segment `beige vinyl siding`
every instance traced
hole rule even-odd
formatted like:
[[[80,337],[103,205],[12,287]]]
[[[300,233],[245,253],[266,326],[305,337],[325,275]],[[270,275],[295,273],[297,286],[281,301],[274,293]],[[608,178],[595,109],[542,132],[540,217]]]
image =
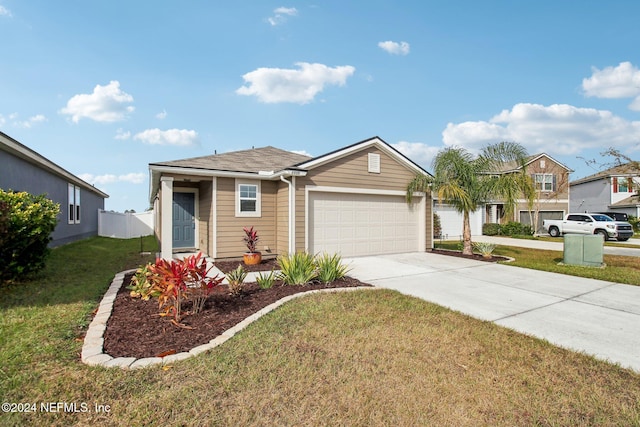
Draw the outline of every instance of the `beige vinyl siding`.
[[[235,217],[235,178],[217,178],[217,227],[217,258],[240,257],[246,250],[246,246],[242,240],[244,235],[243,228],[253,226],[258,232],[260,239],[257,245],[257,250],[263,251],[263,256],[270,254],[264,251],[264,247],[268,246],[273,252],[276,247],[276,200],[278,183],[270,181],[261,181],[261,217]]]
[[[283,254],[289,251],[288,245],[289,243],[288,237],[289,206],[289,187],[287,183],[279,182],[278,185],[276,199],[276,243],[275,252],[278,254]]]
[[[199,237],[198,248],[207,254],[211,254],[212,245],[210,241],[211,237],[212,209],[212,181],[201,181],[199,187],[199,216],[198,220],[199,232]]]
[[[306,185],[317,186],[323,186],[405,191],[408,184],[413,178],[415,174],[405,166],[399,163],[389,155],[375,147],[370,147],[317,167],[309,171],[306,177],[299,177],[296,181],[296,251],[305,250],[305,189]],[[380,173],[368,173],[368,153],[380,154]],[[427,231],[431,227],[429,219]]]

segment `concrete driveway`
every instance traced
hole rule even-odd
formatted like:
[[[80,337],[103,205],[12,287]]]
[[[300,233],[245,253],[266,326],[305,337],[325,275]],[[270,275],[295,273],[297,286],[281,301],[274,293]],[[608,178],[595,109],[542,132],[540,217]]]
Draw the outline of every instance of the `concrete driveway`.
[[[588,354],[640,372],[640,287],[582,278],[429,253],[404,254],[351,258],[346,260],[352,267],[350,275],[378,287],[393,289],[511,329],[544,339],[556,345]]]

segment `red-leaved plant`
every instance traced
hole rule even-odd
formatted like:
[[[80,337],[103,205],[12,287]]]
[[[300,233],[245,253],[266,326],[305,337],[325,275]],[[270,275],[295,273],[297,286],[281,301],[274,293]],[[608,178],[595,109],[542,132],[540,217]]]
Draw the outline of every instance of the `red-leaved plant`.
[[[205,301],[215,287],[221,283],[224,278],[206,276],[209,271],[201,252],[197,255],[192,255],[181,260],[173,260],[157,259],[155,264],[148,265],[150,274],[148,279],[151,283],[151,289],[152,295],[157,295],[161,311],[160,315],[173,317],[172,322],[178,326],[184,326],[180,324],[183,317],[182,310],[182,303],[190,299],[194,303],[191,312],[186,314],[197,314],[203,309]]]
[[[258,233],[254,229],[252,225],[250,228],[246,227],[243,227],[243,231],[245,232],[245,236],[243,239],[250,253],[256,253],[256,244],[259,240]]]

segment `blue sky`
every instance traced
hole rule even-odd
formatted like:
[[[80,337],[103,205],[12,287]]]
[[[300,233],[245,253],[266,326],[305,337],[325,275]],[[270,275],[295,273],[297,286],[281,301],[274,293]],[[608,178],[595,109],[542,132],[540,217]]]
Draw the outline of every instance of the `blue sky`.
[[[583,159],[600,159],[600,153],[612,146],[637,159],[640,154],[640,2],[632,1],[381,1],[353,2],[345,1],[279,2],[257,1],[82,1],[0,0],[0,130],[108,193],[106,209],[144,211],[148,206],[148,163],[269,145],[316,156],[377,135],[429,170],[432,157],[442,147],[454,145],[476,150],[487,144],[504,140],[522,143],[531,154],[545,152],[574,169],[573,180],[596,172]]]

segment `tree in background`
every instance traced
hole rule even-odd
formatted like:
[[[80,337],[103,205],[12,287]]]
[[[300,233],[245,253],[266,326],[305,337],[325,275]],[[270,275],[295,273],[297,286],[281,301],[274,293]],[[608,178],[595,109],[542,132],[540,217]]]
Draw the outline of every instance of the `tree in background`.
[[[407,202],[411,203],[414,192],[429,192],[437,197],[439,202],[452,205],[463,217],[463,254],[471,255],[473,252],[471,239],[470,214],[492,199],[502,199],[507,216],[514,211],[517,200],[524,193],[528,198],[531,194],[531,178],[524,173],[527,157],[527,153],[522,145],[511,142],[502,142],[484,147],[479,156],[474,156],[464,148],[456,147],[448,147],[439,151],[433,161],[434,176],[418,174],[408,185],[406,194]]]

